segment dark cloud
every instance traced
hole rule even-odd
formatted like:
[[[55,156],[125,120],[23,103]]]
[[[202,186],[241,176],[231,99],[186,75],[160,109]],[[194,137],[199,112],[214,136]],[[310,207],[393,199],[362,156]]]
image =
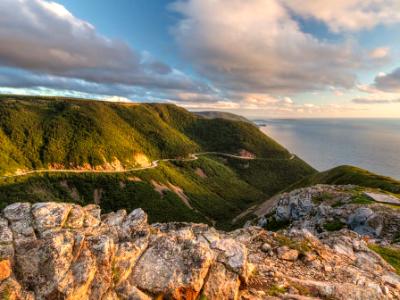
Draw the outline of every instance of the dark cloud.
[[[59,87],[75,85],[78,78],[87,82],[78,86],[93,83],[109,85],[103,89],[113,88],[117,85],[125,85],[156,89],[176,89],[200,91],[208,88],[204,84],[195,81],[184,74],[173,69],[166,64],[151,57],[137,52],[124,42],[107,38],[99,34],[91,24],[75,17],[60,4],[43,0],[1,0],[0,9],[2,15],[0,19],[0,66],[24,69],[37,74],[51,74],[51,79],[39,75],[31,76],[30,81],[34,78],[35,84]],[[9,85],[21,85],[24,80],[19,83],[9,81]],[[71,82],[67,83],[67,78],[71,78]]]
[[[385,104],[396,103],[400,103],[400,99],[378,99],[360,98],[354,98],[356,99],[352,99],[352,102],[359,104]]]
[[[377,89],[388,92],[400,92],[400,68],[394,69],[391,73],[383,75],[379,75],[375,78],[374,85]]]
[[[90,94],[117,95],[128,97],[133,94],[139,88],[118,84],[100,84],[83,80],[42,74],[36,74],[22,70],[7,68],[0,68],[0,87],[23,88],[40,88],[44,87],[59,90],[77,91]]]

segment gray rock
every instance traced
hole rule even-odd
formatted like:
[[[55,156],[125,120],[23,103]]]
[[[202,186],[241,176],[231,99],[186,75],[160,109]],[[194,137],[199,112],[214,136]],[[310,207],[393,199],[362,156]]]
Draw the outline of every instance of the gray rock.
[[[31,217],[31,211],[30,213],[31,208],[31,204],[29,203],[15,203],[6,207],[3,211],[4,216],[10,221],[29,220]]]
[[[197,295],[200,291],[213,259],[213,253],[207,244],[194,242],[191,240],[180,239],[175,237],[161,236],[152,242],[152,243],[145,253],[141,256],[132,273],[132,283],[142,289],[150,292],[153,294],[162,294],[169,295],[173,298],[179,298],[186,293]]]
[[[347,222],[350,228],[361,235],[378,236],[380,235],[382,228],[382,224],[379,220],[378,216],[374,212],[374,211],[369,208],[365,207],[360,207],[355,210],[353,214],[350,215]]]
[[[46,203],[36,203],[32,205],[32,214],[34,218],[34,226],[40,233],[48,229],[60,227],[65,223],[70,212],[72,208],[71,204],[51,202]]]

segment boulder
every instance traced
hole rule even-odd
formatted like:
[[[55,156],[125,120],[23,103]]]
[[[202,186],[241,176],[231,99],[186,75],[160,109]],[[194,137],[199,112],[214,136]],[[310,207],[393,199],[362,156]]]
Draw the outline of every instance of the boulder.
[[[29,221],[31,218],[31,204],[29,203],[15,203],[6,207],[3,211],[3,215],[11,222],[15,221],[24,220]]]
[[[239,275],[229,270],[221,263],[217,263],[212,265],[206,282],[203,288],[202,292],[202,296],[208,299],[221,299],[234,300],[238,299],[239,290],[240,284]]]
[[[85,226],[83,227],[95,227],[99,225],[101,221],[101,211],[99,206],[94,204],[91,204],[84,207],[83,208],[85,212],[85,216],[83,225]]]
[[[367,207],[360,207],[355,210],[353,214],[350,215],[347,222],[350,228],[356,232],[362,235],[367,235],[375,237],[380,235],[383,226],[382,221],[375,213],[374,211]]]
[[[123,283],[117,286],[116,287],[116,292],[118,296],[118,299],[125,300],[151,300],[152,298],[140,290],[136,287],[132,285],[127,281],[123,281]]]
[[[205,277],[212,262],[213,258],[213,254],[207,244],[201,243],[186,239],[181,239],[174,236],[161,236],[153,241],[149,247],[139,260],[132,273],[130,281],[140,289],[146,290],[155,295],[160,294],[166,295],[175,299],[180,299],[183,297],[186,299],[196,299],[203,285]]]
[[[64,226],[67,228],[75,229],[79,229],[83,227],[85,219],[85,211],[81,206],[77,205],[72,205],[72,207],[70,211],[67,219]]]
[[[225,265],[229,269],[237,274],[246,282],[248,278],[250,271],[249,266],[247,262],[247,248],[241,243],[231,238],[227,238],[225,239],[221,239],[216,241],[211,244],[211,248],[218,251],[218,255],[217,260]]]
[[[0,239],[1,243],[7,244],[8,243],[12,243],[13,241],[13,235],[11,230],[8,226],[8,221],[5,219],[0,217]]]
[[[59,228],[64,225],[70,212],[72,208],[71,204],[51,202],[46,203],[36,203],[32,205],[32,214],[34,218],[34,222],[33,224],[36,229],[41,233],[48,229]]]
[[[107,225],[110,226],[117,226],[121,225],[127,215],[126,210],[118,210],[120,211],[110,213],[102,216],[102,223]]]
[[[91,285],[90,295],[89,299],[101,299],[105,293],[106,293],[113,283],[113,276],[112,263],[114,259],[115,247],[114,240],[106,235],[101,235],[99,236],[92,236],[87,238],[88,247],[95,259],[96,263],[96,267],[97,271]]]

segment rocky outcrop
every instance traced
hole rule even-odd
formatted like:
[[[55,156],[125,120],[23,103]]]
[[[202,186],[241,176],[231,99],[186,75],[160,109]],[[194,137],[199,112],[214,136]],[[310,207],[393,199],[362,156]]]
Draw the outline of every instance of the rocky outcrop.
[[[364,192],[358,187],[349,185],[345,186],[317,185],[312,187],[302,188],[277,196],[276,203],[265,216],[258,219],[256,224],[267,228],[272,224],[290,225],[290,227],[300,229],[304,228],[316,234],[318,234],[328,231],[340,230],[342,228],[348,228],[362,235],[366,235],[379,241],[390,243],[396,240],[400,232],[400,210],[391,203],[386,203],[376,202],[372,195],[376,198],[391,199],[396,197],[386,195],[381,192]]]
[[[83,207],[74,204],[60,203],[16,203],[5,208],[0,217],[0,299],[80,299],[210,299],[268,299],[274,297],[285,299],[309,299],[321,297],[332,299],[396,299],[400,297],[400,277],[395,274],[393,268],[368,248],[365,242],[358,234],[347,231],[338,235],[332,234],[319,239],[306,230],[295,230],[279,233],[269,232],[259,227],[252,227],[227,233],[202,224],[180,223],[148,224],[146,214],[141,208],[128,213],[124,210],[101,215],[99,207],[95,205]]]

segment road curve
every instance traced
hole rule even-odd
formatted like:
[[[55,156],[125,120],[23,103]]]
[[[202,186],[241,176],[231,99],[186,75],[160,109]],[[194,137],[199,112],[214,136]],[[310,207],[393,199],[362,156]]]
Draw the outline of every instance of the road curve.
[[[41,173],[102,173],[106,174],[119,173],[126,173],[143,170],[150,169],[158,167],[159,162],[176,161],[193,161],[198,159],[198,156],[211,155],[216,155],[245,160],[282,160],[292,160],[296,157],[293,153],[290,158],[275,159],[273,158],[261,158],[245,156],[241,156],[227,153],[219,152],[202,152],[198,153],[190,154],[188,158],[173,158],[161,159],[152,161],[150,165],[146,166],[122,170],[88,170],[66,169],[44,169],[32,170],[17,174],[5,176],[0,176],[0,179],[4,179],[25,176],[30,174]]]

